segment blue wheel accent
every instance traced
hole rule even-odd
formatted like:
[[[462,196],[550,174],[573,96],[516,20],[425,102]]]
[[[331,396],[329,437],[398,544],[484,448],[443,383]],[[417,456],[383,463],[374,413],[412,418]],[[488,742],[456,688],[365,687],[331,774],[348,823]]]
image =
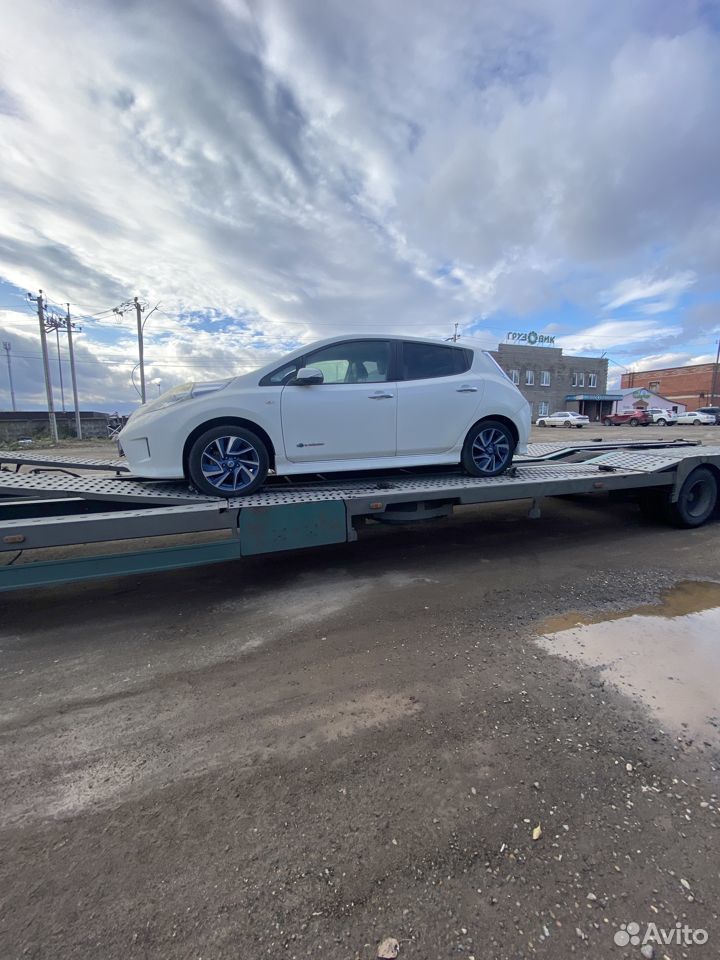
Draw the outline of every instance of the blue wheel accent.
[[[241,493],[255,481],[261,468],[261,455],[257,448],[245,438],[231,435],[216,437],[206,444],[200,455],[200,467],[203,478],[219,492],[232,494]]]
[[[503,470],[512,461],[513,448],[507,432],[495,426],[489,425],[479,431],[473,440],[470,452],[474,466],[480,474],[491,475]]]

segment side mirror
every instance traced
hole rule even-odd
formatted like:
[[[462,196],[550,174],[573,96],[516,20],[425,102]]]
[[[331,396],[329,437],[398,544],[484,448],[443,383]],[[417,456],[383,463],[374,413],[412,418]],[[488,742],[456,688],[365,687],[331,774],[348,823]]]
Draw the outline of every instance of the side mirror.
[[[298,370],[294,379],[290,382],[294,385],[304,386],[321,384],[325,381],[322,371],[316,368],[309,367]]]

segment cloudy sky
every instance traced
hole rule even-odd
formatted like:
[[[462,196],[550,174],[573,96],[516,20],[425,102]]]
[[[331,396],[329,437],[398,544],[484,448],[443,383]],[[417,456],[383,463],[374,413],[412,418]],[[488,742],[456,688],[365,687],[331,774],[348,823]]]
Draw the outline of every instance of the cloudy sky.
[[[148,379],[160,379],[162,389],[184,380],[231,375],[265,362],[299,343],[338,333],[379,330],[449,337],[456,325],[467,340],[493,348],[512,329],[553,333],[567,352],[609,355],[612,371],[712,359],[720,330],[720,10],[715,0],[244,0],[0,1],[0,336],[11,343],[18,405],[26,409],[44,406],[36,318],[25,294],[42,288],[54,310],[69,303],[83,330],[77,338],[81,403],[90,409],[131,409],[137,398],[129,378],[137,357],[132,314],[114,315],[111,308],[136,294],[158,309],[146,323]],[[0,362],[0,408],[10,407],[5,364]]]

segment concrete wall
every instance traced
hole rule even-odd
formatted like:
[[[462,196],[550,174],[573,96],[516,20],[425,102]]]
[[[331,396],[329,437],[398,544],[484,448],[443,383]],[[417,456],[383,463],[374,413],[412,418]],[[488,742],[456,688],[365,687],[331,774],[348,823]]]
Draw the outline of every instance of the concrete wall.
[[[50,436],[48,417],[47,413],[19,411],[15,413],[4,412],[0,413],[0,442],[5,443],[14,442],[23,437],[30,437],[35,439],[46,438]],[[81,413],[81,421],[83,438],[107,438],[108,434],[107,428],[108,418],[106,414],[94,412]],[[75,428],[74,413],[56,413],[59,438],[75,438]]]
[[[716,364],[708,363],[681,367],[667,368],[623,374],[620,385],[624,388],[644,388],[660,394],[674,402],[684,403],[690,409],[705,406],[720,405],[720,372],[716,375],[714,389],[715,400],[712,399],[713,389],[713,375],[716,370]]]
[[[512,369],[519,370],[520,376],[519,389],[532,405],[532,415],[535,420],[540,414],[540,402],[548,402],[548,413],[564,410],[578,410],[578,402],[567,402],[564,397],[573,394],[605,394],[607,390],[608,359],[565,356],[560,348],[508,344],[502,343],[491,353],[509,376]],[[550,372],[550,386],[541,386],[542,371]],[[573,384],[573,373],[583,374],[584,386]],[[530,386],[526,383],[528,369],[534,373],[534,385]],[[589,376],[593,372],[597,379],[596,386],[589,387]]]

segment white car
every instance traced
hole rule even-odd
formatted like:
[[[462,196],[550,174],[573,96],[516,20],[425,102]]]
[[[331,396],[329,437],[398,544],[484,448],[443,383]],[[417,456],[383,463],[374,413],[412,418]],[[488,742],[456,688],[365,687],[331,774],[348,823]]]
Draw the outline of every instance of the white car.
[[[355,336],[331,338],[299,349],[253,373],[207,383],[188,383],[169,391],[132,414],[118,439],[133,474],[147,478],[186,478],[201,492],[221,496],[246,495],[260,488],[270,470],[282,475],[460,463],[473,476],[496,476],[508,468],[515,452],[526,453],[530,427],[530,405],[488,352],[468,347],[407,337]]]
[[[698,411],[686,411],[686,412],[678,415],[677,420],[678,425],[682,424],[703,425],[712,425],[716,423],[716,419],[714,415],[709,414]]]
[[[581,428],[589,424],[590,420],[586,415],[582,415],[571,411],[562,411],[539,417],[536,421],[536,425],[540,427],[555,427],[560,426],[570,428],[572,427]]]
[[[653,423],[661,426],[674,425],[677,421],[677,414],[670,410],[659,408],[647,408],[646,412],[651,418]]]

